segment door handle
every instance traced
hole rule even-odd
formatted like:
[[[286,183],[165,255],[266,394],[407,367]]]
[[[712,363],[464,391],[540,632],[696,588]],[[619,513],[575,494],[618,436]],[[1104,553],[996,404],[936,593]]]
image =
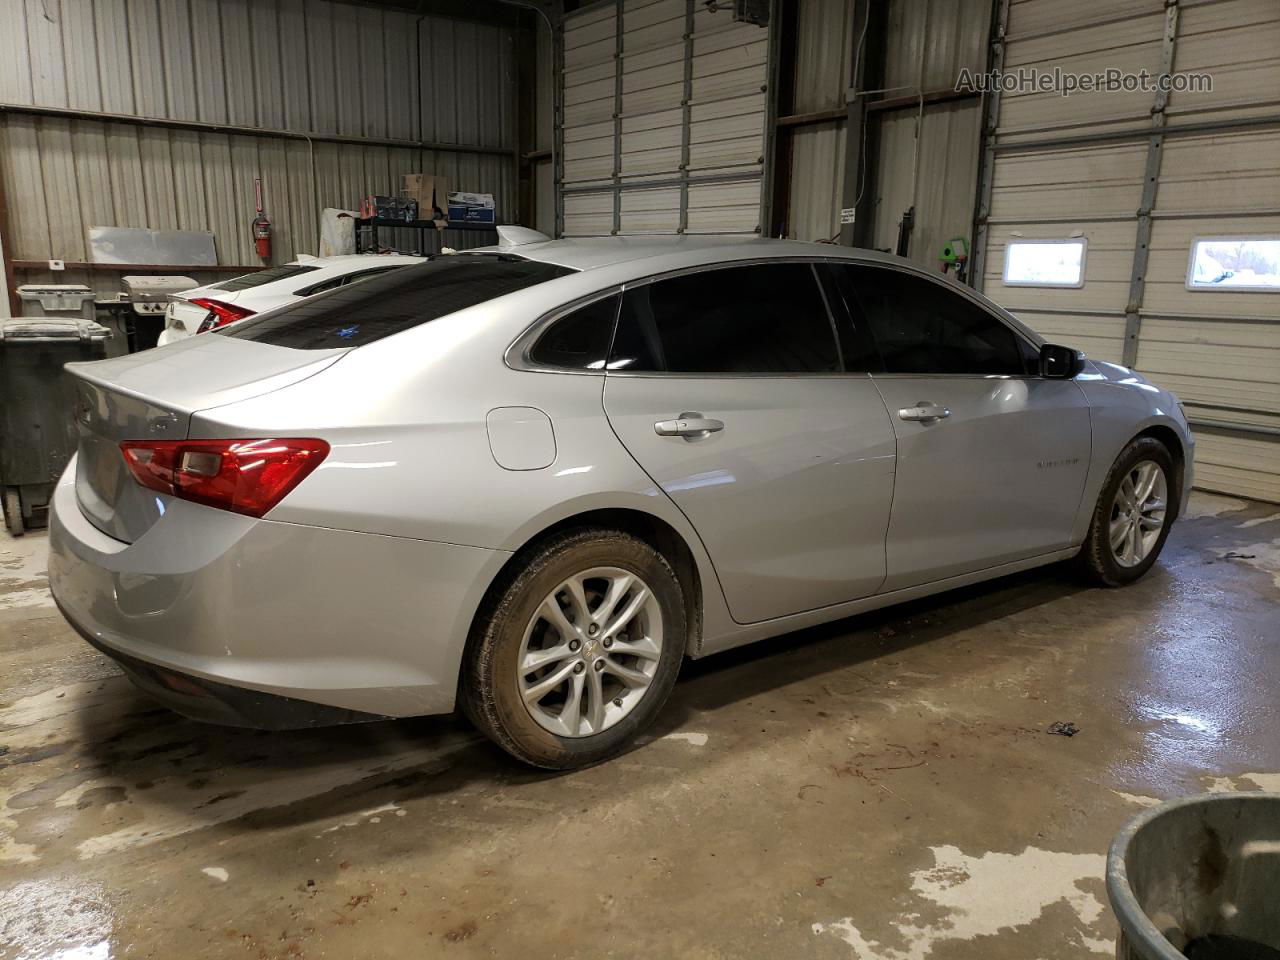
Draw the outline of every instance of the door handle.
[[[679,436],[690,442],[707,437],[711,434],[723,430],[724,426],[723,421],[705,417],[699,412],[684,412],[675,419],[659,421],[654,424],[655,433],[660,436]]]
[[[898,411],[898,415],[901,420],[928,423],[947,418],[951,415],[950,409],[929,401],[919,401],[915,406],[903,408]]]

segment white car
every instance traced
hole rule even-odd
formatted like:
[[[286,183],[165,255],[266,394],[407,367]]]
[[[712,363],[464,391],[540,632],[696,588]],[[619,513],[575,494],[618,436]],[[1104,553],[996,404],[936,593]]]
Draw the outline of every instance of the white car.
[[[220,327],[252,315],[400,267],[423,263],[423,258],[417,256],[364,254],[322,258],[303,255],[292,261],[238,277],[184,291],[174,296],[166,309],[166,323],[156,343],[160,346]]]

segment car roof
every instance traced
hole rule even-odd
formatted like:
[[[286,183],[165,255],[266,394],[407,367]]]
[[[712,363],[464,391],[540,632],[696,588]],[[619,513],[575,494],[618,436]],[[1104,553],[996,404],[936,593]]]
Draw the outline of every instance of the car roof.
[[[370,265],[377,262],[398,263],[422,262],[425,258],[420,256],[404,254],[349,254],[326,257],[310,257],[293,261],[299,265],[307,265],[325,267],[346,265],[359,266]]]
[[[738,236],[681,235],[677,236],[631,236],[564,239],[525,244],[506,244],[462,251],[466,253],[509,254],[580,270],[585,281],[592,271],[600,271],[599,281],[611,284],[686,268],[774,258],[843,259],[895,267],[949,286],[953,291],[1001,314],[1035,343],[1044,343],[1043,339],[1010,312],[970,286],[941,276],[908,259],[876,250],[825,243]]]
[[[868,249],[844,247],[837,244],[765,239],[757,237],[680,235],[676,236],[628,236],[562,239],[539,243],[481,248],[467,252],[503,252],[581,270],[633,263],[659,257],[668,261],[663,267],[669,269],[671,260],[678,261],[684,254],[690,266],[711,261],[747,260],[774,257],[854,258],[918,267],[903,258]]]

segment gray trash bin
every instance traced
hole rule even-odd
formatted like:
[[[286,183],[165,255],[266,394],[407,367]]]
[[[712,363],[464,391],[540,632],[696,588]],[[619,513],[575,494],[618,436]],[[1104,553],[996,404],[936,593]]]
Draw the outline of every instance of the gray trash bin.
[[[1108,856],[1106,882],[1109,897],[1122,929],[1116,957],[1130,960],[1280,960],[1280,793],[1234,793],[1204,795],[1165,803],[1133,818],[1115,838]]]
[[[110,331],[97,323],[81,319],[19,318],[0,320],[0,482],[6,526],[11,534],[20,536],[26,527],[38,525],[44,520],[51,490],[77,448],[77,435],[74,422],[75,389],[63,366],[69,362],[104,358]]]

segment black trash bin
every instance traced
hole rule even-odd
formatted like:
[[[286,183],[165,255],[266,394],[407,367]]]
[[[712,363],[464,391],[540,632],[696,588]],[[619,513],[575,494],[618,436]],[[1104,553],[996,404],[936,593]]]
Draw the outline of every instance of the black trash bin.
[[[6,526],[12,535],[21,535],[27,527],[43,525],[52,488],[75,451],[77,443],[74,421],[75,390],[63,367],[69,362],[104,358],[110,331],[97,323],[77,318],[45,318],[0,319],[0,482]]]

